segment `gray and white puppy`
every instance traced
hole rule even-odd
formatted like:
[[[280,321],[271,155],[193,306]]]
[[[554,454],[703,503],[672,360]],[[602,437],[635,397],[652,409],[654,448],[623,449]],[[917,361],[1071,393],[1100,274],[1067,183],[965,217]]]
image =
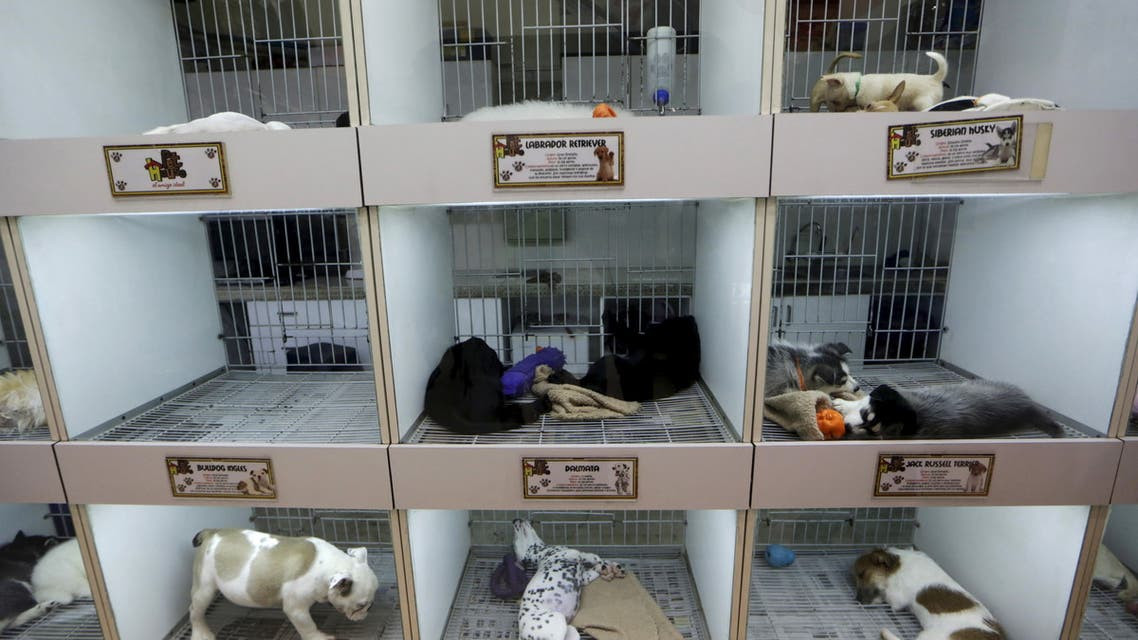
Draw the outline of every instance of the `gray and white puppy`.
[[[970,380],[958,384],[931,386],[913,389],[900,389],[887,385],[879,385],[864,399],[847,402],[835,401],[835,407],[851,421],[847,405],[858,405],[861,425],[853,424],[865,428],[869,434],[888,439],[980,438],[1001,436],[1038,429],[1052,437],[1063,437],[1063,428],[1020,389],[1009,383],[985,380]]]
[[[328,602],[353,622],[366,618],[378,586],[378,578],[368,565],[366,547],[352,548],[345,553],[326,541],[313,537],[287,537],[240,529],[206,529],[194,536],[193,545],[197,548],[193,569],[190,614],[193,640],[214,640],[215,636],[206,623],[205,612],[219,590],[231,602],[245,607],[268,608],[281,607],[303,640],[333,640],[333,636],[320,632],[308,611],[315,602]]]
[[[816,390],[831,394],[841,392],[857,392],[860,387],[850,372],[845,356],[853,351],[844,343],[828,343],[817,345],[797,345],[775,340],[768,347],[764,399],[792,391],[805,390]]]

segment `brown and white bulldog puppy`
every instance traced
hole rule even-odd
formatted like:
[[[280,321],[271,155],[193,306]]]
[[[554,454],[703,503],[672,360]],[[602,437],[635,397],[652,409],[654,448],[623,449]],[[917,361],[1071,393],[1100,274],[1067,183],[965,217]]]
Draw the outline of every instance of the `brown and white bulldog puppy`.
[[[205,529],[194,537],[193,544],[197,549],[194,562],[190,612],[193,640],[214,640],[215,636],[206,623],[205,612],[219,590],[230,602],[246,607],[265,608],[281,607],[303,640],[333,640],[333,637],[318,630],[308,610],[316,602],[328,602],[352,621],[360,621],[366,617],[378,586],[378,578],[368,565],[366,547],[352,548],[345,553],[323,539],[278,536],[245,529]]]

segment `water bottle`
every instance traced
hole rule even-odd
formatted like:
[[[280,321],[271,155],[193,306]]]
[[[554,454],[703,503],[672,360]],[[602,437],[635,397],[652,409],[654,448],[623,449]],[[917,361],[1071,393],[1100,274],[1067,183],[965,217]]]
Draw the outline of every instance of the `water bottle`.
[[[647,97],[658,109],[662,116],[669,101],[674,75],[676,48],[676,30],[669,26],[658,26],[650,29],[646,35],[645,79],[644,84],[647,93]]]

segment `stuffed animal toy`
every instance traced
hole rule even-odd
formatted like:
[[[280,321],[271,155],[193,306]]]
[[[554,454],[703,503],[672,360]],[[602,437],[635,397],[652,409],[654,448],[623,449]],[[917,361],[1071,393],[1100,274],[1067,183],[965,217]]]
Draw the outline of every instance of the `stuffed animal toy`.
[[[510,398],[519,396],[528,391],[532,383],[536,367],[544,364],[557,371],[564,367],[566,359],[563,353],[557,348],[539,348],[536,353],[530,355],[515,364],[503,374],[501,378],[503,394]]]

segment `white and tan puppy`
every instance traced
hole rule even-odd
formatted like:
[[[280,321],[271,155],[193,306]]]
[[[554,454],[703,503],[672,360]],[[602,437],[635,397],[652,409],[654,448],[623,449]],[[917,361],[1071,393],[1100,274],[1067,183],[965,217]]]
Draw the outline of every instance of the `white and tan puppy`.
[[[855,560],[853,569],[857,590],[857,601],[863,604],[887,603],[896,611],[909,608],[924,628],[916,640],[1005,640],[1006,635],[990,611],[967,592],[928,556],[922,552],[891,547],[874,549]],[[881,640],[900,640],[891,630],[882,629]]]
[[[900,111],[922,111],[940,102],[943,96],[943,82],[948,70],[947,60],[939,52],[924,52],[937,63],[937,69],[931,76],[906,73],[863,74],[859,72],[828,73],[821,76],[812,88],[810,111],[817,112],[824,103],[830,112],[843,112],[855,107],[864,110],[869,104],[889,99],[900,82],[904,82],[905,86],[898,100],[894,101]]]
[[[333,640],[333,637],[318,630],[308,610],[316,602],[328,602],[352,621],[360,621],[366,617],[378,586],[378,577],[367,565],[367,548],[352,548],[345,553],[322,539],[277,536],[256,531],[239,529],[205,529],[194,537],[193,544],[197,549],[194,561],[190,611],[193,640],[214,640],[215,636],[206,623],[205,612],[218,590],[231,602],[245,607],[268,608],[281,607],[303,640]]]
[[[282,130],[292,129],[287,125],[278,121],[262,122],[249,116],[235,112],[220,112],[184,123],[156,127],[143,133],[143,135],[172,134],[196,134],[241,131]]]
[[[1094,568],[1093,579],[1112,589],[1119,589],[1125,584],[1125,589],[1119,592],[1118,597],[1125,602],[1138,600],[1138,579],[1118,558],[1105,544],[1100,544],[1096,557]]]

